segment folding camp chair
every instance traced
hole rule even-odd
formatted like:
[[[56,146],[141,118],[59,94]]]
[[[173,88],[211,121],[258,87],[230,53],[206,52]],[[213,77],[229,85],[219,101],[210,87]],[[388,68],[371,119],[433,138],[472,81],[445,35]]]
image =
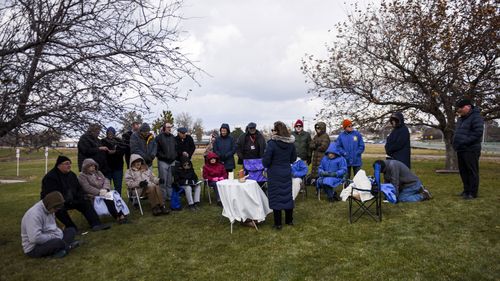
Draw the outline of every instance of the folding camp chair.
[[[208,193],[208,198],[210,206],[212,204],[210,190],[213,188],[209,186],[208,181],[208,180],[203,178],[201,179],[202,183],[202,194],[204,198],[206,193],[207,195]],[[203,167],[201,167],[200,170],[200,175],[203,175]]]
[[[248,176],[247,179],[255,180],[261,187],[261,188],[265,189],[267,185],[267,178],[264,174],[265,169],[262,163],[262,159],[246,159],[244,160],[243,161],[243,167],[245,171],[245,174]]]
[[[138,193],[137,188],[132,189],[134,190],[127,190],[128,201],[134,205],[134,206],[137,204],[139,208],[141,215],[143,215],[143,211],[142,207],[141,200],[147,199],[147,196],[140,196]]]
[[[322,182],[322,177],[319,177],[315,182],[316,186],[317,198],[318,196],[318,201],[321,201],[321,192],[322,186],[326,185]],[[337,185],[335,187],[327,185],[332,188],[333,188],[333,191],[336,192],[336,189],[340,186],[342,186],[344,189],[349,182],[349,180],[347,178],[347,174],[345,174],[341,182]]]
[[[374,177],[371,181],[371,189],[363,189],[352,186],[351,194],[348,199],[349,203],[349,223],[355,222],[361,217],[366,214],[370,216],[374,220],[377,222],[381,222],[382,218],[382,207],[381,209],[382,197],[380,175],[381,168],[379,164],[376,164],[374,168]],[[373,196],[371,199],[364,201],[359,197],[353,195],[354,191],[361,192],[370,192]]]

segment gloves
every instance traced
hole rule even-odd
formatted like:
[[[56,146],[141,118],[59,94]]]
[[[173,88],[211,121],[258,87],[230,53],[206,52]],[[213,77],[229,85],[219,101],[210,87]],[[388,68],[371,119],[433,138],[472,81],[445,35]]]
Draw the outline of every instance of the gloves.
[[[147,188],[148,184],[147,180],[144,180],[139,183],[139,187],[145,189],[143,188]]]
[[[99,192],[99,196],[103,196],[104,197],[108,191],[105,189],[100,189]]]

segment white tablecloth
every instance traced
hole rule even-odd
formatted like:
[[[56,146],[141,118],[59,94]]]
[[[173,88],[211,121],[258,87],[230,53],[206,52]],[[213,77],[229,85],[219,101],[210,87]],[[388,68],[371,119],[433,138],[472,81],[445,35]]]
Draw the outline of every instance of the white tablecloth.
[[[227,180],[218,181],[217,185],[220,198],[223,205],[223,210],[222,215],[226,217],[230,220],[231,224],[235,221],[245,221],[248,219],[256,220],[260,222],[265,220],[267,214],[271,213],[272,211],[269,207],[268,198],[257,183],[255,180],[247,180],[243,183],[241,183],[235,179],[231,180],[227,179]]]

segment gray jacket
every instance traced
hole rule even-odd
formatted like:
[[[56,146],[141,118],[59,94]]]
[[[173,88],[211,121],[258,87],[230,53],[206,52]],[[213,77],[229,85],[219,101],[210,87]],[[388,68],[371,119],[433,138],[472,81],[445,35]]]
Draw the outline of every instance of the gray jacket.
[[[386,164],[384,172],[384,177],[386,182],[393,184],[396,188],[397,193],[406,187],[413,185],[418,181],[420,181],[418,177],[403,163],[397,160],[384,160],[385,164]]]
[[[32,251],[36,245],[44,243],[52,239],[63,239],[63,231],[56,226],[55,214],[49,212],[44,205],[42,200],[41,200],[31,207],[24,215],[21,222],[21,233],[22,245],[24,253],[28,253]]]

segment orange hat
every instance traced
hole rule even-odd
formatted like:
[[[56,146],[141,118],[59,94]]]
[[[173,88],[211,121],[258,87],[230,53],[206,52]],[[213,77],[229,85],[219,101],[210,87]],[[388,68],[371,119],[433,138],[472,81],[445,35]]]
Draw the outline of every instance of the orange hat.
[[[342,123],[343,128],[345,129],[347,127],[352,125],[352,122],[348,119],[344,119]]]

